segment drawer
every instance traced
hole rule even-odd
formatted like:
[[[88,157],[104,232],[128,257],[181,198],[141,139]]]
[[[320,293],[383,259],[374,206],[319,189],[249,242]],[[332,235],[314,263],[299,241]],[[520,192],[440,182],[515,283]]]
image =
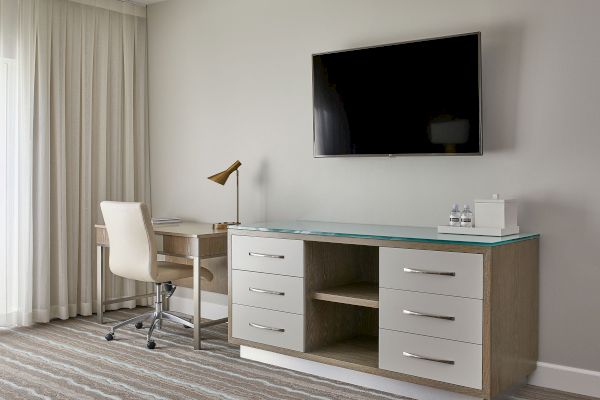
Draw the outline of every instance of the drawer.
[[[299,240],[278,239],[236,235],[232,235],[232,268],[236,269],[299,277],[303,277],[303,241]]]
[[[298,351],[304,351],[304,332],[303,315],[293,314],[251,307],[237,304],[232,304],[232,336],[235,338],[243,339],[255,342]]]
[[[238,270],[232,270],[232,303],[263,308],[298,314],[304,314],[303,278],[285,276]]]
[[[447,295],[483,299],[483,254],[418,250],[381,247],[379,252],[380,272],[380,287]]]
[[[479,345],[453,341],[412,334],[380,329],[379,334],[379,368],[415,376],[478,389],[482,389],[482,347]]]
[[[482,344],[482,300],[389,289],[381,288],[379,292],[380,296],[380,328],[424,335],[478,344]]]

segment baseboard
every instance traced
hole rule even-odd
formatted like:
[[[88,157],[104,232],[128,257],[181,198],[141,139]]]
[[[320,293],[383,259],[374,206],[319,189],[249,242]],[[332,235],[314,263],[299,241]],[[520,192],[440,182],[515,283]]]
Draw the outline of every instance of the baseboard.
[[[549,363],[542,362],[538,362],[536,371],[530,377],[528,383],[535,386],[539,386],[584,395],[595,397],[600,397],[600,371],[587,370]]]
[[[201,298],[202,302],[201,313],[202,318],[213,319],[218,319],[228,317],[227,295],[210,292],[201,292]],[[178,287],[174,295],[170,300],[170,309],[174,311],[190,315],[193,315],[193,307],[192,298],[193,290],[185,287]]]
[[[356,385],[392,394],[396,396],[403,396],[420,400],[473,400],[477,398],[424,386],[410,383],[357,371],[298,358],[246,346],[240,346],[240,356],[244,358],[321,377]]]

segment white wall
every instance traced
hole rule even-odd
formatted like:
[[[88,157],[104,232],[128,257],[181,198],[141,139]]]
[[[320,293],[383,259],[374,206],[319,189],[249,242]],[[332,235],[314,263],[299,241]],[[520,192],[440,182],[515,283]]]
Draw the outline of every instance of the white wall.
[[[451,203],[462,203],[497,192],[520,199],[520,223],[522,230],[541,232],[541,308],[540,357],[541,361],[600,371],[600,184],[600,23],[600,3],[596,0],[255,0],[223,1],[172,0],[149,6],[149,67],[152,200],[155,214],[174,215],[204,221],[231,220],[235,214],[234,181],[224,188],[205,179],[239,158],[241,162],[241,214],[243,222],[286,219],[310,219],[378,224],[435,225],[446,220]],[[484,156],[480,157],[312,158],[311,53],[473,31],[482,31]]]

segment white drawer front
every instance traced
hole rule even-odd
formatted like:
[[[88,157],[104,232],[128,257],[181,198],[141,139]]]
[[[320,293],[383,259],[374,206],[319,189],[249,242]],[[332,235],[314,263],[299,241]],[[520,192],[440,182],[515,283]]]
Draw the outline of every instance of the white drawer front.
[[[431,293],[482,299],[483,295],[483,254],[478,254],[391,248],[381,247],[379,252],[380,270],[380,287],[408,290]]]
[[[381,288],[379,292],[380,296],[380,328],[388,329],[478,344],[482,344],[482,300],[389,289]]]
[[[236,338],[298,351],[304,351],[304,341],[303,316],[299,315],[234,304],[232,307],[232,336]]]
[[[303,241],[299,240],[278,239],[246,236],[232,235],[232,268],[237,269],[291,276],[303,277]]]
[[[276,275],[238,270],[232,270],[232,299],[233,303],[264,308],[298,314],[304,314],[303,278]]]
[[[379,334],[379,368],[406,374],[478,389],[482,388],[482,346],[478,345],[428,337],[423,336],[380,329]],[[441,361],[453,362],[453,364],[445,363]],[[422,357],[430,359],[417,358],[413,357]]]

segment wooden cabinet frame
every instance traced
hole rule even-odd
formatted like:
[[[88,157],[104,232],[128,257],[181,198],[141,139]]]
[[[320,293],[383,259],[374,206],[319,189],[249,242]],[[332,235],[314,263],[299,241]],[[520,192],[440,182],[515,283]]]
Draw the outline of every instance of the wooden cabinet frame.
[[[497,245],[471,245],[395,240],[386,240],[254,231],[237,229],[229,231],[229,275],[231,279],[231,235],[238,235],[301,240],[305,241],[305,298],[306,304],[305,327],[306,352],[298,352],[235,338],[230,334],[233,321],[229,325],[229,341],[234,344],[247,346],[399,380],[456,392],[485,399],[490,399],[526,379],[535,369],[538,356],[538,318],[539,296],[538,271],[539,267],[539,237],[534,237]],[[476,389],[424,378],[378,369],[372,358],[361,356],[360,351],[355,354],[352,342],[341,344],[334,354],[311,346],[315,336],[330,329],[337,329],[335,324],[315,327],[310,324],[311,308],[317,300],[313,299],[310,290],[310,265],[311,255],[307,253],[320,247],[312,243],[325,243],[361,246],[362,250],[357,253],[350,252],[354,261],[362,254],[365,260],[373,260],[373,252],[378,252],[378,247],[388,247],[451,252],[477,253],[483,255],[483,326],[482,389]],[[342,265],[351,259],[344,260],[344,252],[341,248],[331,263]],[[229,307],[231,313],[231,280],[229,285]]]

